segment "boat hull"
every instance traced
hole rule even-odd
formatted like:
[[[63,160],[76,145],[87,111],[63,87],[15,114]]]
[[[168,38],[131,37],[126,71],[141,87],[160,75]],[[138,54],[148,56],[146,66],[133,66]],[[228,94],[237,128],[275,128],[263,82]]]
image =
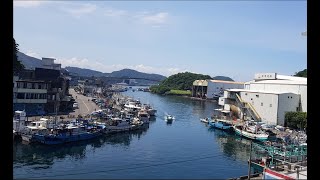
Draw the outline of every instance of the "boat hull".
[[[67,143],[80,141],[92,139],[97,137],[101,135],[101,133],[99,132],[92,132],[94,133],[89,132],[88,133],[84,133],[76,135],[68,135],[64,134],[54,135],[34,135],[34,141],[44,144],[49,145],[62,144]]]
[[[226,124],[218,121],[214,122],[208,121],[210,122],[208,122],[210,127],[216,128],[224,130],[230,130],[232,127],[232,125]]]
[[[239,136],[243,136],[250,139],[262,141],[267,140],[269,135],[267,134],[256,134],[245,131],[238,128],[239,127],[234,126],[233,128],[236,134],[241,135]]]

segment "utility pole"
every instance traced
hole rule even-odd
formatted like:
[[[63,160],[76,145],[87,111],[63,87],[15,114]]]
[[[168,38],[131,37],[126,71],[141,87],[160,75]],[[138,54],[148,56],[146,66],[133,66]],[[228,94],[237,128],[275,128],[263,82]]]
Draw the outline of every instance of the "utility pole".
[[[249,161],[248,166],[249,164],[248,173],[248,180],[250,180],[251,168],[251,161],[252,147],[252,139],[250,142],[250,150]]]

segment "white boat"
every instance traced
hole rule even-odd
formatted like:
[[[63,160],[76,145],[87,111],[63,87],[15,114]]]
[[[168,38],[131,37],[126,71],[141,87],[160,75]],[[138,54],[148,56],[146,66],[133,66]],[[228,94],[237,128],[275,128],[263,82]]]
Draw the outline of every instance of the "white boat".
[[[165,116],[165,120],[167,121],[171,121],[175,119],[175,117],[169,114]]]
[[[114,118],[110,121],[109,121],[105,128],[104,134],[105,133],[107,134],[110,133],[123,132],[137,129],[138,126],[135,124],[130,124],[127,120],[119,118]]]
[[[157,110],[153,108],[148,104],[144,104],[142,108],[142,109],[146,110],[149,115],[151,116],[155,116],[155,115],[157,111]]]
[[[142,122],[146,124],[149,123],[150,117],[150,116],[147,112],[147,111],[140,110],[138,113],[138,117]]]
[[[239,125],[234,125],[236,126],[233,126],[234,131],[235,129],[235,133],[241,136],[243,136],[250,139],[258,140],[263,141],[263,140],[267,140],[269,136],[270,135],[264,132],[265,131],[261,131],[251,132],[248,128],[247,130],[246,126]]]
[[[204,123],[209,123],[209,118],[200,118],[200,121]]]

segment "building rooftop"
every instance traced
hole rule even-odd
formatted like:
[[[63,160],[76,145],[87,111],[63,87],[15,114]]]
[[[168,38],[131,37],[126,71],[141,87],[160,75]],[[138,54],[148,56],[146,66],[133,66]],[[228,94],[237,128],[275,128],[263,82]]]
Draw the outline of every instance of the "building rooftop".
[[[284,75],[276,75],[276,78],[274,79],[258,79],[246,82],[245,84],[290,84],[303,85],[307,85],[307,78],[301,77],[290,76]]]
[[[209,80],[212,82],[222,83],[235,84],[244,84],[244,82],[239,82],[231,81],[217,80]]]
[[[226,89],[226,91],[235,92],[242,92],[257,93],[272,94],[294,94],[296,93],[288,92],[281,92],[265,91],[257,90],[241,89]]]

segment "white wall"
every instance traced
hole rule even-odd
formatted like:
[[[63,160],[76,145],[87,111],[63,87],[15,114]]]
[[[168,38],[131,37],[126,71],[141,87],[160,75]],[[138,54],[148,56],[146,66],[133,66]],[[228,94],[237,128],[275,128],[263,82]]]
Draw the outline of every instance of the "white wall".
[[[222,87],[222,92],[221,96],[223,96],[223,91],[226,89],[242,89],[244,88],[244,84],[235,84],[231,83],[215,82],[210,81],[208,82],[207,93],[207,98],[211,98],[215,97],[212,95],[217,94],[219,94],[221,90]]]
[[[269,124],[274,124],[274,126],[277,122],[278,101],[278,95],[276,94],[255,93],[253,92],[240,92],[240,95],[243,100],[252,104],[252,105],[260,116],[262,120],[262,122],[265,122]],[[255,96],[258,95],[259,97]]]
[[[301,94],[301,100],[302,110],[303,112],[307,112],[307,85],[288,84],[273,84],[263,83],[259,84],[253,83],[249,85],[251,86],[247,86],[245,87],[249,87],[250,90],[254,90],[269,91],[273,92],[286,93],[288,92],[296,94]]]
[[[280,94],[279,97],[278,114],[278,124],[283,126],[284,125],[285,113],[286,112],[292,111],[296,112],[297,108],[299,105],[299,98],[300,98],[298,94],[288,93],[284,93],[286,94]]]

